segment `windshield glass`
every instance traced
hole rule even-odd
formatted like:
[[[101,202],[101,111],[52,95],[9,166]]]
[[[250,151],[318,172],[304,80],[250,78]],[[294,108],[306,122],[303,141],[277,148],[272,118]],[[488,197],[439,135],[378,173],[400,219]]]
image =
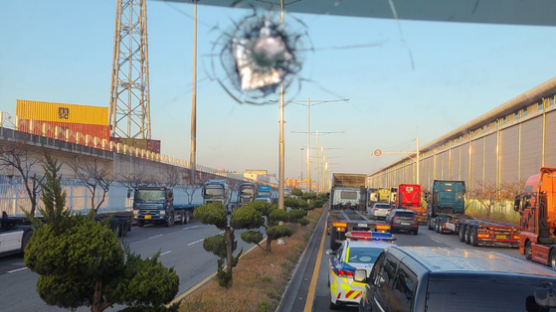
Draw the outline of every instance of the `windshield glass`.
[[[135,193],[135,200],[139,202],[155,202],[164,201],[165,199],[165,192],[161,190],[140,190]]]
[[[224,190],[220,187],[214,186],[210,186],[212,187],[207,187],[205,190],[205,194],[208,196],[223,196],[224,194]]]
[[[254,189],[250,188],[242,188],[241,191],[241,195],[253,195],[254,193]]]
[[[363,263],[367,264],[374,263],[382,251],[382,248],[360,247],[349,247],[349,254],[348,263]]]
[[[540,279],[515,276],[509,276],[505,277],[495,276],[490,277],[486,276],[469,275],[456,278],[452,277],[440,278],[442,277],[432,277],[429,283],[429,292],[427,305],[430,311],[459,312],[469,311],[480,312],[489,312],[498,311],[502,312],[513,311],[556,311],[556,309],[540,309],[535,303],[535,289],[542,286],[542,280]]]

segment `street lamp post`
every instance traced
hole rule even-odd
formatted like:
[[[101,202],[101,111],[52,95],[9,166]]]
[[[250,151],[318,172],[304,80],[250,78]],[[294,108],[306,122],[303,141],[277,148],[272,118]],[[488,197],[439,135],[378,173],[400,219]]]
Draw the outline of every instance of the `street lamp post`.
[[[416,151],[414,152],[390,152],[392,151],[385,152],[378,149],[374,152],[375,156],[379,157],[383,154],[404,154],[408,156],[411,159],[415,160],[416,168],[416,175],[415,182],[416,184],[420,184],[420,152],[419,137],[416,137]],[[412,157],[412,155],[415,155],[415,158]],[[371,151],[371,155],[373,154]]]

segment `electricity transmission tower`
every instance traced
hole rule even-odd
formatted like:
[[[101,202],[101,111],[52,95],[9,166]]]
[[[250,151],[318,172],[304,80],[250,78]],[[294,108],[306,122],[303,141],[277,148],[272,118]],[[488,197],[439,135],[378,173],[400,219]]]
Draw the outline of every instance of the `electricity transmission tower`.
[[[117,0],[114,47],[111,90],[110,103],[110,116],[111,136],[119,137],[149,139],[151,138],[150,112],[149,81],[148,60],[147,31],[146,0]]]

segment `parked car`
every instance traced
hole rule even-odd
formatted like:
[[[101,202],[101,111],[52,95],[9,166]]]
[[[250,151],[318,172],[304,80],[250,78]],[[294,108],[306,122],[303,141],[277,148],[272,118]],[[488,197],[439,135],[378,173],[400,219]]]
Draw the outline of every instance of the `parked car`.
[[[391,232],[397,232],[399,231],[410,232],[415,235],[418,235],[419,226],[417,217],[414,211],[406,209],[393,209],[386,217],[386,221],[391,227]]]
[[[388,203],[375,203],[370,207],[372,208],[366,208],[368,209],[367,213],[372,217],[377,218],[384,218],[391,212],[392,208]]]
[[[326,252],[330,256],[329,263],[329,280],[328,278],[330,308],[333,309],[341,305],[355,305],[359,304],[363,292],[366,285],[360,282],[354,282],[354,274],[357,269],[362,269],[365,277],[369,276],[375,262],[378,257],[385,248],[391,246],[392,239],[391,233],[384,233],[362,232],[350,232],[346,234],[349,238],[340,245],[339,249],[335,252],[331,249]]]
[[[365,279],[363,272],[356,272],[353,279],[357,282],[368,282],[359,309],[361,311],[412,311],[416,312],[433,311],[453,312],[466,311],[505,311],[556,311],[556,273],[552,271],[516,258],[498,253],[471,249],[436,248],[424,247],[402,247],[392,246],[384,251],[377,260],[369,277]]]

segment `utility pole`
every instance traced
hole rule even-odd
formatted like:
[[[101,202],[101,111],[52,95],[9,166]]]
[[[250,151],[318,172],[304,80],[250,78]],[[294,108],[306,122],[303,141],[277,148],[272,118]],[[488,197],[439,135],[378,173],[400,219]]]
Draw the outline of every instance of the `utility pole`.
[[[194,14],[193,37],[193,51],[192,90],[192,99],[191,122],[191,127],[190,150],[190,162],[191,184],[196,184],[196,102],[197,80],[196,76],[197,64],[197,58],[196,60],[197,52],[197,0],[193,0],[194,4]]]
[[[279,134],[279,192],[278,209],[285,210],[284,201],[284,196],[285,162],[285,149],[284,126],[284,88],[282,84],[280,87],[280,107]],[[284,0],[280,0],[281,17],[281,21],[283,24],[285,11],[284,10]]]
[[[373,154],[371,151],[371,156],[374,154],[376,157],[380,157],[383,154],[403,154],[407,156],[409,158],[415,161],[416,171],[415,183],[420,185],[420,152],[419,137],[416,137],[416,151],[414,152],[394,152],[388,151],[386,152],[379,149],[376,149]],[[415,158],[411,157],[415,154]]]
[[[327,103],[342,102],[346,102],[350,99],[328,100],[312,100],[309,96],[306,101],[293,101],[289,103],[300,105],[305,105],[307,108],[307,116],[306,125],[307,127],[306,132],[295,132],[298,133],[304,133],[307,135],[306,152],[306,171],[307,171],[306,175],[308,183],[307,184],[307,192],[312,192],[311,167],[311,133],[310,120],[311,106],[323,104]]]

